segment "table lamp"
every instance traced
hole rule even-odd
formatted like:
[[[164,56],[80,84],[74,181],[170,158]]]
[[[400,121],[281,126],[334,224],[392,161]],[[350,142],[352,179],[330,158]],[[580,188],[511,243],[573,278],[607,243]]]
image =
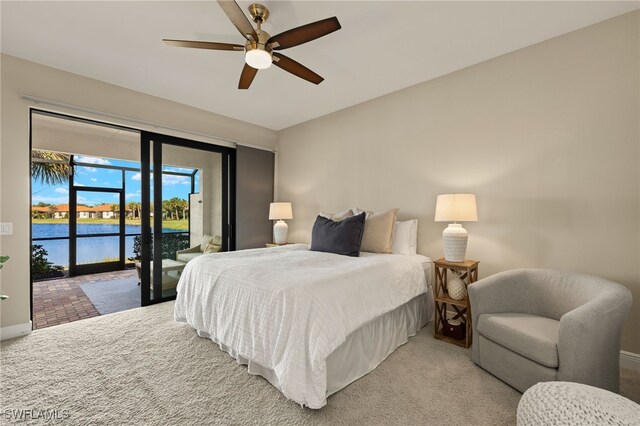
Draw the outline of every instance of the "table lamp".
[[[278,220],[274,225],[274,244],[286,244],[288,229],[288,225],[283,221],[286,219],[293,219],[291,202],[277,202],[273,203],[270,203],[269,218],[271,220]]]
[[[445,194],[437,196],[437,201],[435,215],[435,221],[453,222],[443,232],[443,241],[445,260],[449,262],[463,262],[465,259],[466,248],[468,239],[468,232],[457,222],[472,221],[478,221],[477,215],[476,198],[474,194]]]

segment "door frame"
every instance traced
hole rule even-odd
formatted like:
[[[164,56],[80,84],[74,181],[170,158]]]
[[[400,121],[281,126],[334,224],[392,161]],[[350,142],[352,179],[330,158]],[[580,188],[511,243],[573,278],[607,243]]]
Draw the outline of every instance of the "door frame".
[[[73,184],[73,176],[70,180],[69,203],[69,277],[80,275],[116,271],[125,269],[126,251],[125,246],[126,242],[125,205],[125,191],[121,188],[106,188],[82,186],[77,186]],[[77,192],[88,192],[113,193],[119,195],[119,233],[92,234],[82,234],[78,237],[77,230]],[[113,237],[119,237],[119,260],[115,261],[85,264],[77,265],[77,242],[78,238]]]
[[[140,166],[142,176],[150,176],[153,170],[162,170],[162,145],[170,145],[216,153],[221,153],[222,159],[222,251],[235,251],[234,229],[235,225],[235,175],[236,149],[147,131],[141,131],[140,148]],[[161,273],[154,274],[153,284],[151,280],[151,255],[153,247],[153,270],[162,271],[162,220],[154,220],[153,231],[151,233],[151,180],[142,178],[141,183],[141,200],[142,204],[141,227],[141,305],[146,306],[175,299],[176,295],[162,297]],[[154,218],[162,218],[162,191],[155,190],[162,187],[162,173],[153,173],[153,192]],[[159,298],[151,299],[151,289],[152,285],[155,295],[161,294]],[[151,154],[153,150],[153,168],[151,163]]]

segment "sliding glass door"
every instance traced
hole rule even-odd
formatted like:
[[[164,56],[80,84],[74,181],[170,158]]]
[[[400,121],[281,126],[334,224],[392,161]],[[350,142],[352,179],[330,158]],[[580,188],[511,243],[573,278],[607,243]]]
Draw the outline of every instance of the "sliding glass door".
[[[234,220],[232,183],[235,171],[235,149],[146,132],[142,132],[141,170],[142,196],[141,293],[142,304],[146,305],[175,298],[177,285],[183,270],[188,262],[204,254],[235,249],[232,234]]]

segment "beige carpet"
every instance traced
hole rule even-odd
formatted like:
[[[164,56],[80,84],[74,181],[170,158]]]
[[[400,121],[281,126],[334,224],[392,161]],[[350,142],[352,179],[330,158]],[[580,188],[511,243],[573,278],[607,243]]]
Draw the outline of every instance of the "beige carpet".
[[[64,424],[393,424],[461,424],[487,425],[514,424],[516,409],[520,394],[471,363],[467,350],[432,339],[430,327],[426,328],[395,352],[371,373],[329,398],[327,406],[320,410],[305,409],[286,399],[264,379],[250,374],[209,340],[200,338],[189,327],[172,321],[173,302],[169,302],[35,331],[29,336],[1,343],[0,424],[7,421],[4,415],[6,409],[66,410],[70,416]],[[623,372],[623,395],[640,401],[640,373]]]

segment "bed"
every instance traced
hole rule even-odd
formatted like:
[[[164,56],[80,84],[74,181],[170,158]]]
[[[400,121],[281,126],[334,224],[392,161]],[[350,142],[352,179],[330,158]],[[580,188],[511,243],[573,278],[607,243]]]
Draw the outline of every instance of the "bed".
[[[248,366],[249,373],[263,376],[288,398],[306,407],[317,409],[325,406],[327,397],[368,373],[432,319],[433,311],[431,284],[432,268],[430,260],[424,256],[362,253],[359,258],[312,251],[303,243],[278,247],[202,255],[187,264],[178,283],[175,310],[175,320],[189,324],[202,337],[209,338],[239,362]]]

